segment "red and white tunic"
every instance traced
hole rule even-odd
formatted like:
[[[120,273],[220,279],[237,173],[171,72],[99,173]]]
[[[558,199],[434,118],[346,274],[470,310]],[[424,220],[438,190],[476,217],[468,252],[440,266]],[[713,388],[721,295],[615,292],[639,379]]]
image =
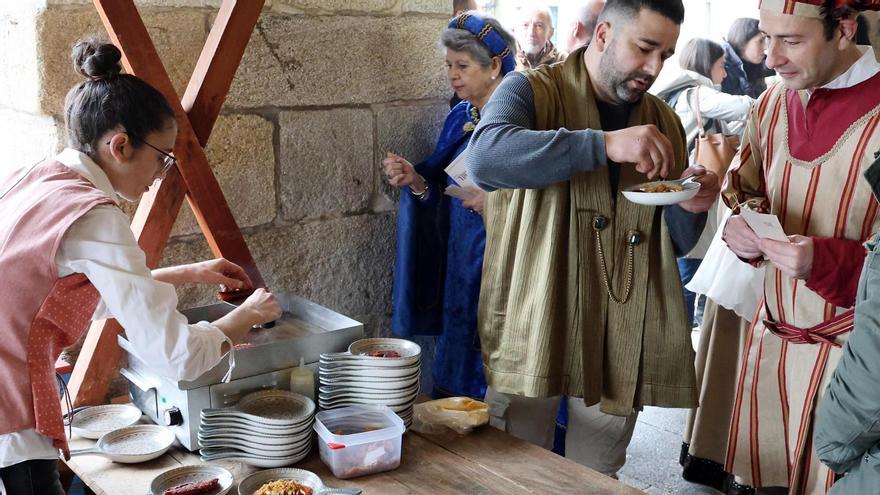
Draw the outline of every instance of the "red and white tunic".
[[[780,83],[766,91],[754,107],[738,158],[728,176],[723,197],[731,208],[743,202],[778,216],[786,233],[812,237],[815,249],[813,269],[809,281],[791,279],[768,262],[764,287],[764,303],[754,318],[741,365],[729,438],[726,469],[755,487],[788,486],[792,495],[826,493],[835,475],[817,460],[812,445],[814,413],[841,354],[841,347],[852,327],[852,310],[857,282],[865,252],[861,244],[880,228],[879,206],[862,174],[875,160],[875,154],[880,148],[880,69],[870,49],[851,69],[830,84],[810,92],[788,90]]]

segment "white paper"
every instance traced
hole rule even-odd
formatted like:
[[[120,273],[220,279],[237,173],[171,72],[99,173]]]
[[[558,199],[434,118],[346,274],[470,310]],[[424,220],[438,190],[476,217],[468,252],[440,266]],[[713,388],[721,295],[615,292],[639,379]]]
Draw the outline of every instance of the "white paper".
[[[471,189],[467,189],[453,185],[448,185],[444,191],[444,194],[465,201],[473,199],[477,194],[476,190]]]
[[[770,214],[762,214],[746,208],[741,208],[741,216],[758,237],[785,242],[790,242],[782,227],[777,216]]]
[[[463,188],[472,188],[480,190],[476,183],[471,180],[465,166],[465,160],[468,153],[467,147],[463,152],[450,163],[444,170],[457,184]]]

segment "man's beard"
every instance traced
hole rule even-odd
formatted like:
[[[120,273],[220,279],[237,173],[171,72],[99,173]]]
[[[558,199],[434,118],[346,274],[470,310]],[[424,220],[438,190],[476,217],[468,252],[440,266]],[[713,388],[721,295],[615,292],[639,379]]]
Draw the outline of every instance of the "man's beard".
[[[520,45],[523,52],[524,53],[529,56],[534,56],[539,54],[544,47],[544,44],[533,44],[528,40],[524,40]]]
[[[599,79],[603,86],[606,90],[614,93],[618,99],[628,103],[636,103],[653,83],[655,78],[649,74],[639,70],[626,73],[619,70],[616,58],[616,41],[612,41],[600,58],[600,64]],[[641,79],[647,82],[645,90],[640,90],[631,88],[626,85],[627,82],[636,79]]]

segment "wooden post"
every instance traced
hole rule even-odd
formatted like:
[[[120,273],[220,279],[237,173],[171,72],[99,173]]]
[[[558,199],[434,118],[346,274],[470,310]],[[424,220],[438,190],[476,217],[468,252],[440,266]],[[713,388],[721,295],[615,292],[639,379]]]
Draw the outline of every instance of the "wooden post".
[[[170,170],[164,179],[141,199],[131,226],[151,268],[157,267],[185,196],[189,202],[215,256],[224,257],[239,264],[245,269],[256,287],[265,285],[207,160],[204,149],[230,87],[235,73],[264,4],[264,0],[224,0],[181,101],[177,95],[138,12],[132,0],[93,0],[112,41],[123,51],[123,64],[127,72],[137,75],[163,93],[176,113],[178,134],[174,149],[179,168]],[[122,352],[115,339],[123,330],[114,319],[92,323],[70,380],[69,389],[76,406],[104,402],[109,385],[115,376]]]

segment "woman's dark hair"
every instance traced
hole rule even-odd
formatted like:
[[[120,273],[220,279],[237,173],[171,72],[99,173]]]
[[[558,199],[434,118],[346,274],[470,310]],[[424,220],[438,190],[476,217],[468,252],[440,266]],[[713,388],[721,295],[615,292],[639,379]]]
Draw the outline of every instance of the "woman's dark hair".
[[[702,38],[695,38],[688,41],[681,50],[679,57],[679,62],[682,68],[696,72],[710,79],[713,66],[717,60],[724,56],[724,50],[721,45],[711,40]]]
[[[746,44],[757,35],[762,34],[759,28],[759,20],[752,18],[738,18],[730,26],[727,36],[727,41],[738,55],[742,58]]]
[[[122,73],[120,50],[112,44],[97,38],[88,38],[77,42],[72,49],[73,64],[76,71],[88,78],[68,91],[65,102],[65,120],[69,146],[90,155],[95,154],[100,136],[117,127],[123,127],[135,147],[141,146],[147,134],[164,129],[170,119],[174,119],[174,113],[165,97],[157,90],[136,76]]]

